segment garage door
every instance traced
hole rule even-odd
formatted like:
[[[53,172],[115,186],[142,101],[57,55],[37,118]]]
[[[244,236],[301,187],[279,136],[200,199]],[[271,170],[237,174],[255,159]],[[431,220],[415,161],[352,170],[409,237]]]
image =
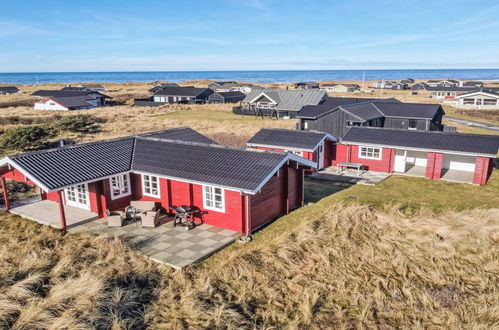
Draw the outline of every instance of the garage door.
[[[446,169],[465,171],[470,172],[474,172],[475,168],[475,157],[471,156],[450,155],[446,154],[444,156],[443,168]]]

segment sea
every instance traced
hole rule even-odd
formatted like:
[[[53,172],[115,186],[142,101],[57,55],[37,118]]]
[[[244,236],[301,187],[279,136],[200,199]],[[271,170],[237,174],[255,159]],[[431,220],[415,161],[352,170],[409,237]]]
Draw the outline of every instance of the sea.
[[[499,80],[499,69],[408,69],[404,70],[297,70],[233,71],[144,71],[122,72],[52,72],[10,73],[0,73],[0,83],[13,84],[37,84],[60,83],[89,82],[97,82],[104,83],[147,82],[164,81],[177,82],[193,80],[221,80],[255,82],[265,83],[333,80],[337,81],[352,80],[398,80],[405,78],[422,79],[450,78],[468,80],[480,80],[490,81]]]

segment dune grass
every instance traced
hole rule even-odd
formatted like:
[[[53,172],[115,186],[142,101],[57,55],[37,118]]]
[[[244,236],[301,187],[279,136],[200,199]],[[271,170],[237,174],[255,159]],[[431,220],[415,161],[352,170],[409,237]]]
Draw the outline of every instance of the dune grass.
[[[487,184],[483,186],[455,183],[438,180],[431,180],[424,178],[416,178],[397,175],[393,175],[375,186],[356,185],[341,191],[333,195],[332,198],[339,201],[350,202],[356,202],[376,207],[381,207],[387,204],[398,204],[401,208],[414,210],[426,207],[436,211],[449,210],[464,210],[478,208],[499,208],[499,170],[494,170]]]
[[[313,205],[302,208],[278,220],[255,235],[252,243],[233,246],[220,252],[200,265],[177,271],[155,264],[136,254],[119,240],[93,237],[85,234],[67,235],[11,215],[0,214],[0,327],[23,329],[40,328],[174,328],[315,328],[324,327],[347,328],[493,328],[499,325],[496,282],[499,233],[498,210],[448,211],[437,215],[425,209],[409,216],[394,206],[372,211],[368,206],[342,204],[329,197]]]

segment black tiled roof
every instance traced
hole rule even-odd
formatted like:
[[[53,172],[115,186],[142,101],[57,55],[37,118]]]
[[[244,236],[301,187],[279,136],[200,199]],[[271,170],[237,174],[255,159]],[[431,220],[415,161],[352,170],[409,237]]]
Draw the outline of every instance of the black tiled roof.
[[[441,105],[437,104],[431,104],[409,103],[394,103],[386,102],[384,103],[376,103],[375,105],[385,117],[396,117],[409,118],[428,119],[432,119],[437,113],[441,109]]]
[[[279,147],[288,147],[293,148],[314,150],[317,145],[328,135],[327,133],[310,131],[298,130],[276,129],[269,129],[263,128],[246,143],[249,145],[263,145]]]
[[[134,171],[144,172],[176,178],[253,191],[271,172],[275,167],[287,157],[286,153],[266,152],[237,148],[163,140],[156,140],[145,138],[137,138],[134,159],[132,167]]]
[[[203,135],[196,131],[190,128],[186,127],[181,127],[179,128],[168,129],[161,131],[157,131],[143,134],[139,134],[139,136],[155,138],[181,141],[202,143],[209,144],[217,144],[216,142]]]
[[[227,92],[217,92],[214,94],[218,94],[225,98],[242,97],[243,99],[246,95],[243,93],[239,91],[231,91]]]
[[[191,142],[185,140],[201,140],[198,133],[190,129],[172,129],[171,132],[163,131],[66,147],[57,149],[38,151],[7,157],[26,171],[29,176],[49,190],[55,190],[84,182],[90,182],[121,173],[131,171],[146,172],[158,175],[251,191],[255,191],[280,163],[290,156],[286,153],[218,146],[212,141],[206,138],[211,144]],[[172,140],[172,138],[184,140]]]
[[[361,119],[366,121],[374,119],[383,117],[383,115],[375,105],[373,102],[368,103],[352,104],[341,106],[340,108]]]
[[[317,118],[334,109],[340,106],[345,105],[359,103],[365,103],[380,100],[380,99],[367,98],[333,97],[327,97],[324,102],[318,105],[307,105],[302,108],[298,114],[298,117],[303,118]]]
[[[158,90],[153,94],[155,95],[176,96],[197,96],[201,94],[207,90],[210,90],[207,88],[185,87],[169,87]]]
[[[0,93],[8,93],[10,94],[19,92],[19,89],[15,86],[0,86]]]
[[[87,96],[73,96],[71,97],[51,97],[51,99],[64,106],[68,108],[87,106],[91,106],[92,104],[86,101],[95,100],[94,98]]]
[[[127,137],[118,139],[103,141],[71,146],[63,148],[41,151],[18,155],[10,157],[12,159],[39,181],[49,189],[55,189],[61,187],[72,185],[82,182],[89,181],[123,172],[129,171],[133,152],[134,137]]]
[[[414,131],[398,129],[374,128],[370,127],[351,127],[342,140],[345,143],[352,143],[371,144],[385,146],[404,147],[431,150],[450,151],[495,156],[499,148],[499,136],[472,134],[453,133],[433,131]]]
[[[110,97],[96,91],[88,89],[78,90],[73,89],[73,87],[69,87],[71,89],[53,90],[40,90],[33,93],[31,95],[35,96],[46,97],[66,97],[81,96],[85,96],[94,93],[102,95],[103,97],[110,98]]]

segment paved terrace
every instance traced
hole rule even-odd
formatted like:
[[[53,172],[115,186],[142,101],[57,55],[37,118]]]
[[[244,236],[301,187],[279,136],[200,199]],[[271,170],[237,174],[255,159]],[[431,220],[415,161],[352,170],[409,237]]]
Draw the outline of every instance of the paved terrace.
[[[70,232],[86,232],[109,237],[120,237],[133,246],[136,250],[157,262],[162,263],[177,269],[181,269],[186,266],[204,259],[226,246],[234,242],[239,233],[234,231],[221,228],[205,224],[200,225],[188,231],[181,227],[173,227],[173,222],[162,223],[160,226],[153,228],[142,227],[140,221],[129,223],[122,227],[107,227],[107,219],[99,219],[93,221],[84,223],[69,229]]]
[[[316,179],[331,181],[335,181],[356,184],[360,184],[374,186],[387,178],[392,174],[388,173],[369,171],[361,172],[359,176],[357,169],[344,169],[338,174],[335,166],[332,166],[317,172],[313,173],[310,177]]]

